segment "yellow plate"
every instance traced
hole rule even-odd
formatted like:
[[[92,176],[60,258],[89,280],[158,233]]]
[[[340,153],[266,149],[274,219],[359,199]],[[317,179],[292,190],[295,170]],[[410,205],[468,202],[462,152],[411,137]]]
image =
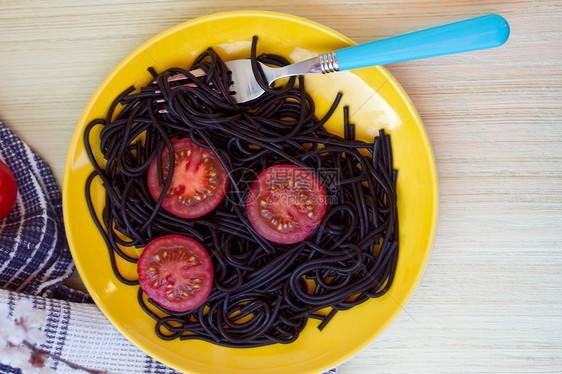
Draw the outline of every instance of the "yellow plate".
[[[316,373],[337,365],[353,356],[377,337],[403,309],[419,282],[429,258],[436,228],[438,204],[437,178],[432,151],[421,121],[408,97],[388,71],[381,66],[327,75],[307,77],[307,87],[318,105],[317,114],[325,113],[338,91],[344,93],[343,102],[327,126],[331,131],[342,134],[342,105],[349,105],[358,138],[370,141],[382,126],[391,134],[395,166],[399,170],[397,187],[400,237],[400,251],[394,283],[387,294],[337,315],[321,333],[317,328],[319,321],[311,319],[297,341],[290,344],[244,349],[227,348],[200,341],[162,341],[154,334],[154,321],[142,311],[137,302],[137,288],[121,284],[113,274],[105,245],[89,214],[84,195],[85,180],[93,169],[85,152],[83,140],[84,127],[94,118],[103,118],[112,100],[128,86],[147,84],[152,78],[146,70],[151,65],[158,71],[174,66],[188,67],[195,56],[211,45],[225,60],[248,57],[252,35],[259,35],[258,51],[279,54],[296,61],[355,44],[341,34],[313,22],[292,16],[266,12],[234,12],[213,15],[186,22],[157,36],[140,47],[115,68],[98,89],[83,113],[70,146],[66,167],[63,192],[65,222],[70,247],[78,270],[88,290],[101,310],[120,332],[147,353],[173,368],[190,373]],[[96,207],[101,210],[104,200],[102,187],[94,185],[93,196]],[[95,148],[95,135],[91,138]],[[129,272],[135,274],[133,267]]]

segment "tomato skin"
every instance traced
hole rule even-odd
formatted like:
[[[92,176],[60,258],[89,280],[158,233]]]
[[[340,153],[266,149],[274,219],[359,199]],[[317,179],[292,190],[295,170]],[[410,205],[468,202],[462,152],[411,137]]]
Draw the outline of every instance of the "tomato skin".
[[[0,221],[7,217],[13,208],[17,197],[17,184],[14,176],[12,172],[6,164],[0,161]]]
[[[260,173],[250,188],[246,204],[247,215],[251,224],[258,234],[270,241],[282,244],[292,244],[302,241],[311,235],[320,223],[327,209],[327,202],[325,190],[320,182],[311,172],[295,165],[275,165]]]
[[[162,208],[177,216],[188,219],[201,217],[215,209],[225,196],[229,181],[227,173],[213,151],[198,146],[191,139],[185,138],[172,142],[177,164],[173,171],[172,183],[168,192],[162,203]],[[157,159],[155,157],[149,168],[147,179],[149,190],[154,200],[158,200],[163,188],[159,185]],[[169,152],[165,146],[162,153],[162,167],[167,169],[169,161]]]
[[[180,235],[168,235],[153,240],[145,247],[137,262],[137,273],[139,277],[139,283],[145,294],[158,304],[169,310],[177,312],[183,312],[198,308],[208,297],[212,288],[214,274],[211,258],[201,244],[191,238]]]

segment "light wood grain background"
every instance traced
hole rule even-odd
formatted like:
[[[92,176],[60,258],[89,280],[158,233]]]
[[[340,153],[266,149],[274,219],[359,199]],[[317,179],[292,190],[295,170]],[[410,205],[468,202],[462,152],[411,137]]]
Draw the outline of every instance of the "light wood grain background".
[[[158,33],[187,20],[212,13],[233,10],[266,10],[286,12],[322,23],[360,43],[490,13],[501,13],[511,25],[511,39],[501,48],[387,66],[408,93],[420,113],[433,146],[440,182],[440,218],[433,252],[423,280],[404,311],[376,341],[340,367],[340,373],[433,373],[476,372],[545,373],[562,372],[562,66],[562,3],[558,1],[357,1],[298,0],[268,1],[218,1],[36,0],[30,1],[0,0],[0,118],[51,165],[58,181],[62,185],[66,154],[76,124],[91,95],[110,71],[137,46]],[[72,284],[79,286],[79,278],[75,277]]]

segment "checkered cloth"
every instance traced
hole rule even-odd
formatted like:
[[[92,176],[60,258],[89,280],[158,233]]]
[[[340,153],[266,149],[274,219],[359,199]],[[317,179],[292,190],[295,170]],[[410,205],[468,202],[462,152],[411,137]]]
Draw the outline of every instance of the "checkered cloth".
[[[88,368],[126,374],[160,374],[179,373],[145,354],[118,332],[93,303],[89,295],[66,287],[62,283],[71,276],[74,266],[66,240],[62,216],[62,199],[50,169],[47,164],[0,121],[0,158],[12,171],[18,183],[18,197],[14,208],[7,218],[0,221],[0,303],[8,304],[12,312],[16,301],[21,298],[31,299],[35,308],[46,311],[47,319],[44,330],[48,339],[40,348]],[[55,362],[54,369],[61,373],[77,373],[63,363]],[[0,373],[20,373],[20,369],[14,369],[0,363]],[[338,370],[334,368],[322,374],[335,374]]]

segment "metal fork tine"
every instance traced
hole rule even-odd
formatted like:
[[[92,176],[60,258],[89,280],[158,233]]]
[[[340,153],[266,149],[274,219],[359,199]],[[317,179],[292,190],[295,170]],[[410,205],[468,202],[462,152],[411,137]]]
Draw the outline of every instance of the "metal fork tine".
[[[169,83],[170,82],[178,81],[187,79],[186,75],[180,73],[168,77],[167,79]],[[200,77],[206,75],[205,71],[202,71],[204,70],[198,68],[198,69],[191,70],[190,73],[196,77]],[[158,82],[154,79],[151,83],[155,84]]]

